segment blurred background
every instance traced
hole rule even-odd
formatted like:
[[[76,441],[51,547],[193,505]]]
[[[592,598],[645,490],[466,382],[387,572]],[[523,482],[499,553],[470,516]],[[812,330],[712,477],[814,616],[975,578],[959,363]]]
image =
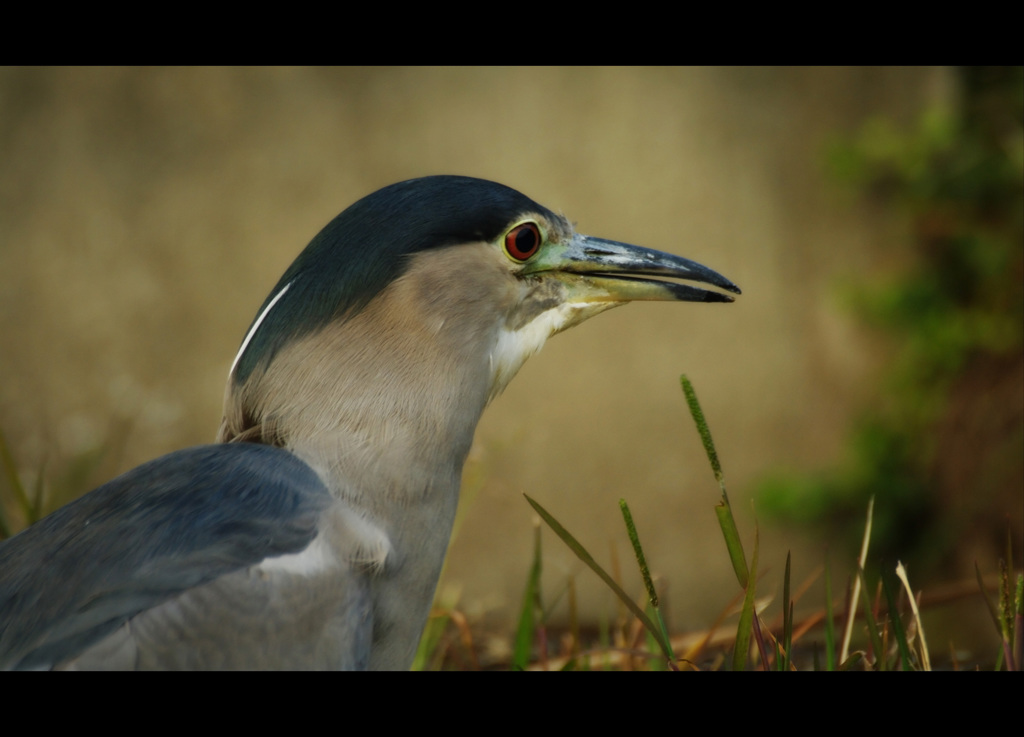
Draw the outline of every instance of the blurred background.
[[[905,561],[916,588],[973,579],[975,561],[989,573],[1006,550],[1007,528],[1019,552],[1024,516],[1024,335],[1022,203],[1024,84],[1020,69],[879,68],[315,69],[0,68],[0,424],[13,469],[48,511],[150,457],[214,439],[229,364],[255,312],[284,269],[317,231],[348,204],[388,183],[429,174],[462,174],[497,180],[568,216],[585,233],[678,253],[720,271],[744,289],[733,305],[638,304],[608,313],[550,341],[485,413],[466,472],[462,513],[440,588],[484,631],[502,631],[517,617],[532,553],[534,514],[521,494],[536,498],[607,565],[618,558],[627,589],[640,595],[617,502],[628,499],[652,568],[666,589],[672,628],[707,627],[738,591],[712,508],[720,496],[678,386],[681,372],[693,380],[717,444],[733,506],[748,544],[758,522],[767,596],[779,587],[787,549],[797,582],[821,565],[826,547],[838,581],[853,567],[869,496],[876,495],[873,561]],[[613,597],[553,535],[544,531],[544,587],[553,602],[571,579],[585,621],[613,615]],[[13,533],[28,521],[0,479],[5,523]]]

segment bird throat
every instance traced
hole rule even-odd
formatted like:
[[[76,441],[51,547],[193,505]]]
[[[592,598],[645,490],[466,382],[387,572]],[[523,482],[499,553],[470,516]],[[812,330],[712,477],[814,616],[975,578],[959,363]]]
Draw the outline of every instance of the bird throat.
[[[494,345],[489,355],[491,378],[489,402],[501,393],[529,357],[540,351],[548,338],[585,320],[597,313],[615,307],[616,303],[557,302],[551,307],[536,314],[529,321],[511,320],[498,329]]]

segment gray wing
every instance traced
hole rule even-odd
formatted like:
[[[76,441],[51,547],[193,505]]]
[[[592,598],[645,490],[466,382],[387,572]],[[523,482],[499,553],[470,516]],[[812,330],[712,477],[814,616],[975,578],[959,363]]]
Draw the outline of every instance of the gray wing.
[[[325,599],[311,592],[309,577],[284,570],[261,571],[259,563],[303,552],[315,541],[334,501],[313,469],[286,450],[255,444],[224,444],[185,449],[142,465],[77,500],[0,545],[0,668],[48,668],[85,656],[80,665],[101,667],[108,656],[116,667],[298,667],[314,665],[360,667],[368,656],[371,623],[365,577],[341,564],[326,572],[337,591]],[[305,660],[288,629],[305,628],[303,647],[321,660]],[[307,631],[316,624],[327,628],[331,658],[323,659],[322,634]],[[294,621],[312,615],[317,622]]]

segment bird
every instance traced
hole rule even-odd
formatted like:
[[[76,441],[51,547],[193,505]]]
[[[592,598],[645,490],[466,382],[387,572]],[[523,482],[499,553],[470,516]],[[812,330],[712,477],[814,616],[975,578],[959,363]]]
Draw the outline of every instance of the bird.
[[[465,176],[439,175],[400,181],[359,199],[327,224],[298,255],[259,308],[229,368],[222,421],[214,443],[176,451],[126,472],[0,544],[0,667],[7,669],[284,669],[402,670],[410,667],[433,600],[453,526],[462,472],[481,413],[549,337],[609,309],[634,301],[731,302],[741,289],[715,271],[680,256],[577,233],[570,221],[504,184]]]

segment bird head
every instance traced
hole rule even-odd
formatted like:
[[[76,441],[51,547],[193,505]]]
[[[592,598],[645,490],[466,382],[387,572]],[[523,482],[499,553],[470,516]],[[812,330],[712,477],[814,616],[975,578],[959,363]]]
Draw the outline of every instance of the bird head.
[[[429,393],[445,376],[470,393],[479,383],[487,401],[501,391],[527,358],[541,348],[548,337],[608,309],[636,300],[731,302],[732,296],[676,281],[697,282],[738,294],[740,290],[730,281],[709,268],[679,256],[577,233],[568,220],[511,188],[490,181],[460,176],[432,176],[393,184],[359,200],[331,221],[310,243],[279,280],[255,318],[229,371],[228,406],[234,397],[236,426],[222,431],[221,439],[237,439],[250,425],[266,420],[267,410],[243,405],[263,403],[265,390],[246,392],[246,387],[260,384],[290,350],[302,345],[300,358],[293,349],[291,380],[316,374],[342,352],[334,370],[369,380],[385,372],[391,388],[405,376],[411,397],[419,386]],[[340,378],[331,391],[345,391]]]

